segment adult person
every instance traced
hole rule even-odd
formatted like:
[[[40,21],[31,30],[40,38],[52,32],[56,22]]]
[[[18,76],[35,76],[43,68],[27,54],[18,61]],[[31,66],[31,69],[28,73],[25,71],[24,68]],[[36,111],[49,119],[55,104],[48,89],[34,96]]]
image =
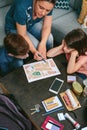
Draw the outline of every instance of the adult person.
[[[6,34],[11,33],[17,33],[23,36],[28,43],[30,47],[30,51],[33,53],[34,57],[34,59],[39,60],[43,59],[37,54],[40,53],[45,60],[46,58],[46,51],[53,47],[53,37],[51,33],[52,15],[52,11],[54,7],[55,3],[55,0],[14,0],[14,1],[11,7],[7,13],[5,21],[5,28]],[[42,20],[43,19],[42,25],[40,21]]]

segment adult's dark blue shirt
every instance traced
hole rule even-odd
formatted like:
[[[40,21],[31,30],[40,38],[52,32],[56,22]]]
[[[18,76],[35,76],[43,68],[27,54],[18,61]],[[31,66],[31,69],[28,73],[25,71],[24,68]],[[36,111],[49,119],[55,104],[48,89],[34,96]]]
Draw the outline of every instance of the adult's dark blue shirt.
[[[14,1],[6,16],[5,23],[5,28],[8,29],[14,29],[12,30],[16,29],[16,23],[19,23],[21,25],[26,25],[27,26],[27,30],[31,29],[29,28],[31,27],[36,23],[40,21],[41,19],[42,21],[42,18],[38,18],[34,20],[33,19],[33,1],[35,0],[14,0]],[[52,15],[52,10],[51,12],[47,15]]]

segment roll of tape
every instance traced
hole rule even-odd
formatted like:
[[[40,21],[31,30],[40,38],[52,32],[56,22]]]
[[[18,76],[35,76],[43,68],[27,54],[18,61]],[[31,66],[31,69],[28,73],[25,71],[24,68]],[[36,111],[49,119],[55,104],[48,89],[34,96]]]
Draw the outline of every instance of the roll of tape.
[[[73,91],[76,92],[74,93],[79,95],[83,92],[83,88],[79,82],[76,81],[72,83],[73,89]]]

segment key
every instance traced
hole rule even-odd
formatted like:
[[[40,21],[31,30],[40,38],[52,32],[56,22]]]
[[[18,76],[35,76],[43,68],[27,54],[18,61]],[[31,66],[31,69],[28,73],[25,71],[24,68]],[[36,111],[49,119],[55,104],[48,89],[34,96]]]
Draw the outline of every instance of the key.
[[[35,114],[37,111],[36,110],[32,112],[31,115]]]
[[[40,107],[35,107],[35,111],[32,112],[31,115],[35,114],[35,113],[40,111],[39,108]]]
[[[36,110],[36,108],[31,108],[33,109],[29,109],[32,110]]]

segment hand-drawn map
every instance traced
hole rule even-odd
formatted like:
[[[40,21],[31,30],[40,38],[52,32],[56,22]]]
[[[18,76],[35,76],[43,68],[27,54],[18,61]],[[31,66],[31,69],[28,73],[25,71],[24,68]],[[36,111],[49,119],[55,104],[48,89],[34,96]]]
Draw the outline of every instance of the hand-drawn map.
[[[55,63],[53,59],[51,58],[52,59],[47,59],[46,62],[42,61],[33,62],[33,63],[23,65],[24,70],[27,78],[28,82],[32,82],[35,81],[49,77],[57,75],[61,74],[60,73],[60,72]]]

